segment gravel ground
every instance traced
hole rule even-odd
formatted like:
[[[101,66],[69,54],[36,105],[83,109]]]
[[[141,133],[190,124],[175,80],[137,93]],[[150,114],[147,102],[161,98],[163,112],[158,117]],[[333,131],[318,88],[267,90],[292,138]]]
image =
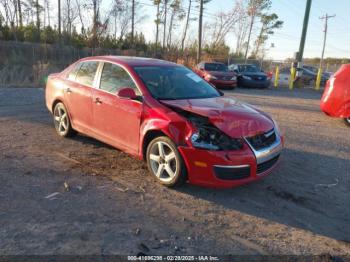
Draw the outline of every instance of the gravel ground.
[[[93,139],[80,135],[71,139],[60,139],[55,132],[51,117],[45,107],[43,89],[0,89],[0,255],[23,254],[124,254],[135,255],[141,252],[147,254],[250,254],[315,254],[350,255],[350,129],[340,120],[327,117],[319,109],[320,94],[310,90],[271,90],[240,89],[226,92],[261,108],[272,115],[279,123],[286,137],[286,147],[279,168],[264,180],[246,186],[225,190],[215,190],[188,185],[176,190],[167,189],[155,183],[148,173],[144,163]],[[69,189],[65,190],[65,182]]]

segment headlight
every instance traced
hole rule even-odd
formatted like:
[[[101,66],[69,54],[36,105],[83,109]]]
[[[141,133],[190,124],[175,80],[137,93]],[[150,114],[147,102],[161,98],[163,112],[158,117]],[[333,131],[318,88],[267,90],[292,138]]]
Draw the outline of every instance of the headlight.
[[[210,80],[215,80],[218,78],[212,75],[207,75],[207,79]]]
[[[235,139],[231,138],[225,134],[215,127],[208,125],[200,126],[196,132],[192,134],[191,138],[191,142],[194,147],[203,149],[212,150],[240,150],[243,146],[243,141],[240,139]]]
[[[248,76],[243,75],[243,77],[242,75],[243,79],[250,80],[252,80],[252,78]]]
[[[280,131],[278,123],[273,119],[272,118],[275,128],[276,132],[280,135],[281,134]]]
[[[235,77],[234,75],[231,79],[232,81],[236,81],[237,79],[236,75]]]

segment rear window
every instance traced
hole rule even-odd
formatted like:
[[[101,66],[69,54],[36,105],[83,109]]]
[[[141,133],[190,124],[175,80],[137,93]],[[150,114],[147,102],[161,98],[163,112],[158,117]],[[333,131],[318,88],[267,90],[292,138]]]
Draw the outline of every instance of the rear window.
[[[83,62],[76,76],[76,81],[81,84],[83,85],[92,86],[98,65],[98,62],[93,61],[89,62]]]

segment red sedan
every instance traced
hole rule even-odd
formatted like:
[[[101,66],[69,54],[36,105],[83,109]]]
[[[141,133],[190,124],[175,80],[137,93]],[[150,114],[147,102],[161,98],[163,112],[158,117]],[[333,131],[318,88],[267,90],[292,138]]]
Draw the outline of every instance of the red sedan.
[[[213,85],[218,88],[228,88],[232,89],[236,87],[237,85],[237,77],[235,73],[228,70],[228,68],[225,64],[216,62],[202,62],[198,64],[194,70],[198,75]]]
[[[59,136],[66,137],[80,132],[95,138],[142,159],[146,160],[151,174],[162,184],[170,187],[182,184],[187,181],[194,184],[215,187],[232,187],[257,180],[271,173],[278,161],[282,148],[283,141],[277,125],[270,116],[253,107],[238,101],[231,97],[225,96],[197,75],[183,66],[160,60],[142,58],[105,56],[86,58],[78,61],[60,73],[49,75],[46,91],[46,105],[53,115],[55,128]]]
[[[341,67],[328,81],[322,97],[320,106],[321,106],[322,111],[329,115],[333,117],[338,117],[344,119],[346,124],[350,126],[350,64],[346,64]]]

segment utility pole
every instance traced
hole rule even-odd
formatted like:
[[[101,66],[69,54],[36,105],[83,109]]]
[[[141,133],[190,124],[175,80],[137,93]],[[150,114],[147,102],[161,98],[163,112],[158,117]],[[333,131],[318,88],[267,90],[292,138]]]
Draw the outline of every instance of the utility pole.
[[[197,63],[199,63],[201,59],[202,43],[202,33],[203,15],[203,8],[204,0],[200,0],[199,20],[198,37],[198,42],[197,59]]]
[[[321,20],[325,20],[324,31],[324,35],[323,46],[322,53],[320,61],[320,65],[319,68],[323,68],[322,67],[324,56],[325,49],[327,36],[328,28],[328,19],[333,18],[337,15],[328,16],[328,14],[324,15],[326,16],[320,17]]]
[[[132,26],[131,31],[131,44],[134,45],[134,35],[135,19],[135,0],[132,0],[132,23],[131,28]]]
[[[302,34],[300,43],[299,50],[297,57],[298,67],[302,67],[302,63],[304,50],[305,43],[307,31],[309,19],[310,12],[311,8],[312,0],[307,0],[305,12],[303,24]]]

